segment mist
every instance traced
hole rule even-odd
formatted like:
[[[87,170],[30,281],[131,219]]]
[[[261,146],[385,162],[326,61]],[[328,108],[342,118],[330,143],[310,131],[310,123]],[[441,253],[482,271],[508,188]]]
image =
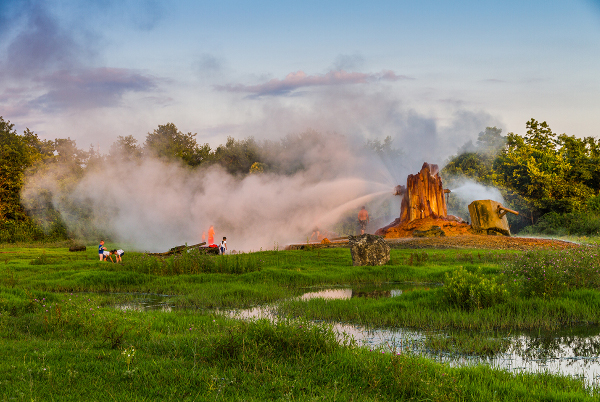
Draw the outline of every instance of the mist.
[[[73,188],[61,190],[57,183],[60,172],[48,170],[29,179],[22,194],[25,203],[31,205],[43,194],[50,194],[53,207],[58,210],[71,233],[79,234],[80,224],[77,211],[88,211],[93,225],[115,241],[143,251],[165,251],[176,245],[199,243],[211,224],[215,229],[215,242],[226,236],[230,250],[247,251],[281,248],[290,243],[306,242],[316,225],[323,231],[331,231],[341,219],[356,215],[361,206],[366,205],[372,215],[390,221],[400,212],[389,207],[395,182],[382,161],[363,152],[341,136],[332,136],[295,154],[307,168],[292,175],[257,173],[239,177],[230,174],[218,165],[193,169],[176,162],[147,157],[138,162],[112,158],[88,171]],[[290,162],[288,154],[284,161]]]

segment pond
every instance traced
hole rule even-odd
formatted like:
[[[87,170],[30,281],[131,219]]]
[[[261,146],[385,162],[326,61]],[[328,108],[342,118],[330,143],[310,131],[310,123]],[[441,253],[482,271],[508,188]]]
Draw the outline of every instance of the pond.
[[[402,328],[371,328],[363,326],[340,323],[328,323],[337,334],[340,340],[351,336],[359,345],[365,346],[378,353],[400,353],[409,352],[425,355],[435,360],[453,365],[466,365],[487,364],[492,367],[515,372],[551,372],[583,379],[589,385],[600,386],[600,327],[589,327],[571,328],[550,333],[529,333],[509,334],[505,336],[510,346],[503,352],[490,357],[432,351],[426,347],[426,338],[431,335],[445,336],[441,333],[426,332]],[[333,299],[349,299],[353,297],[399,297],[408,292],[418,289],[428,289],[442,285],[438,284],[404,283],[388,283],[360,287],[314,288],[297,297],[301,300],[308,300],[316,298]],[[135,302],[117,305],[121,309],[172,311],[175,307],[169,305],[169,295],[143,295]],[[268,319],[274,321],[279,319],[276,305],[236,310],[220,311],[220,313],[238,319]]]

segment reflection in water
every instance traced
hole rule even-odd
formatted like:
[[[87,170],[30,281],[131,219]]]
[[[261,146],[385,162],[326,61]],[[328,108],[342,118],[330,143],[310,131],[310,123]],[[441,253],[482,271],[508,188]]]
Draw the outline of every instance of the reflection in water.
[[[165,312],[171,312],[173,307],[169,305],[168,300],[171,296],[165,295],[145,294],[137,300],[116,305],[115,307],[121,310],[125,311],[129,310],[138,311],[159,310]]]
[[[591,327],[574,328],[563,331],[550,333],[535,333],[510,336],[511,346],[507,351],[490,358],[470,355],[458,355],[450,353],[429,350],[424,346],[426,337],[430,333],[402,328],[392,329],[374,329],[363,326],[335,323],[331,327],[338,335],[338,339],[343,340],[351,337],[360,345],[372,348],[377,348],[394,353],[411,352],[425,355],[438,361],[454,365],[472,365],[484,363],[496,368],[512,371],[541,372],[546,371],[581,378],[589,385],[600,386],[600,327]],[[353,297],[399,297],[406,292],[418,289],[427,289],[436,285],[388,284],[380,287],[352,289],[348,288],[324,289],[305,293],[298,298],[304,301],[316,298],[333,299],[349,299]],[[121,304],[115,307],[124,310],[134,310],[138,311],[157,310],[168,312],[175,308],[168,304],[168,296],[152,295],[145,295],[134,302]],[[276,305],[230,311],[222,311],[223,314],[240,319],[267,319],[273,321],[279,320]]]

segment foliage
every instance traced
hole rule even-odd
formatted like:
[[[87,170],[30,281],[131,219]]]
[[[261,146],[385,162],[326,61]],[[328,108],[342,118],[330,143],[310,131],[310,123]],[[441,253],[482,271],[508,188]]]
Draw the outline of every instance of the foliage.
[[[600,212],[575,212],[560,214],[553,211],[542,216],[535,225],[531,225],[522,231],[523,234],[536,234],[556,236],[579,235],[595,236],[600,235]]]
[[[148,133],[145,141],[144,148],[145,152],[160,158],[174,159],[178,159],[190,166],[197,166],[206,161],[210,154],[210,147],[207,143],[202,146],[198,146],[195,138],[196,134],[189,133],[181,133],[173,123],[168,123],[164,125],[160,125],[152,133]],[[123,139],[120,143],[128,143],[129,149],[134,145],[130,139]]]
[[[48,143],[39,139],[36,134],[27,129],[22,136],[19,136],[14,129],[14,124],[4,120],[0,115],[0,222],[8,220],[24,220],[26,217],[20,204],[20,192],[25,180],[25,171],[35,163],[48,155],[51,151]]]
[[[445,300],[451,305],[468,310],[484,308],[490,307],[496,303],[500,303],[506,300],[508,293],[504,285],[498,283],[494,280],[483,277],[480,267],[474,274],[459,266],[452,274],[446,274],[444,290]]]
[[[248,174],[253,166],[257,163],[256,167],[260,166],[264,172],[266,164],[263,161],[260,155],[260,148],[258,143],[251,137],[244,140],[236,140],[232,137],[228,137],[226,143],[217,147],[211,157],[218,164],[227,170],[230,174],[237,175],[243,175]]]
[[[598,247],[582,247],[565,251],[543,252],[527,252],[519,255],[512,260],[505,263],[503,268],[507,283],[517,293],[525,297],[534,297],[551,298],[561,294],[568,290],[583,289],[600,289],[600,255]]]

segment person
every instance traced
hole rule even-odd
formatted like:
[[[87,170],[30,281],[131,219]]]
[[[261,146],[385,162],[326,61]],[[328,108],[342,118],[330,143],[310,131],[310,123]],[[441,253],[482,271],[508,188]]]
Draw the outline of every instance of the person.
[[[115,250],[111,250],[110,254],[113,255],[115,255],[116,261],[117,263],[122,262],[122,256],[123,256],[125,252],[121,249],[113,249]],[[112,258],[111,256],[111,260],[112,262]]]
[[[227,249],[226,238],[227,237],[223,237],[223,239],[220,245],[220,254],[223,255],[224,255]]]
[[[320,238],[320,231],[318,227],[316,225],[315,228],[314,228],[311,236],[309,241],[311,242],[315,241],[316,242],[320,241],[319,236]]]
[[[208,245],[210,245],[214,244],[214,234],[215,236],[214,226],[211,225],[208,231]]]
[[[112,258],[112,253],[109,251],[105,249],[105,251],[103,251],[103,258],[106,262],[109,258],[110,260],[110,261],[114,263],[113,259]]]
[[[361,235],[365,233],[366,228],[367,224],[369,221],[369,215],[364,205],[362,207],[358,214],[358,219],[361,230]]]
[[[101,241],[98,248],[100,262],[104,260],[104,251],[106,251],[106,249],[104,246],[104,240],[101,240]]]

